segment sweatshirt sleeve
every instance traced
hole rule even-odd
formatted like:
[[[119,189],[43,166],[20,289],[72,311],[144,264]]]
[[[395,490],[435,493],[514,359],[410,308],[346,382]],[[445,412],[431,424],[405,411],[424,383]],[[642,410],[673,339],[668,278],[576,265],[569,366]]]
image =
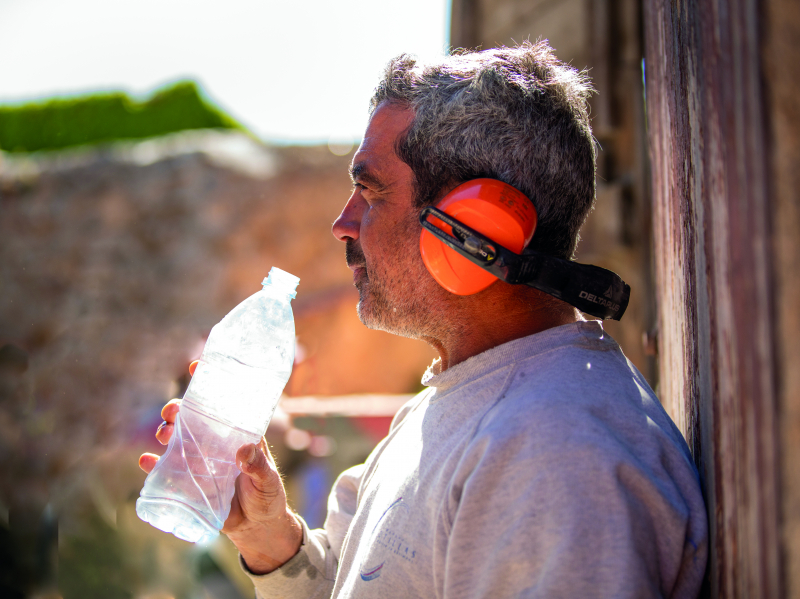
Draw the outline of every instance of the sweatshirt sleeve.
[[[257,599],[302,598],[314,599],[330,597],[333,590],[341,548],[353,517],[357,503],[357,492],[364,467],[360,465],[347,470],[339,476],[329,497],[327,518],[323,529],[310,530],[302,519],[298,517],[303,529],[303,541],[299,552],[280,568],[268,574],[258,575],[251,573],[240,556],[240,564],[254,584]]]

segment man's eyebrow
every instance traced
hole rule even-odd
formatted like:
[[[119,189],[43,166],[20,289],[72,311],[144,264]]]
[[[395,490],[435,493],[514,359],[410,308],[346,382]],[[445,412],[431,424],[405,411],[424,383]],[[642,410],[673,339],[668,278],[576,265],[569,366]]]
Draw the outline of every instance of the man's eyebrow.
[[[371,173],[367,165],[363,163],[357,163],[351,165],[349,170],[351,179],[353,183],[360,182],[379,188],[383,186],[379,179],[375,175]]]

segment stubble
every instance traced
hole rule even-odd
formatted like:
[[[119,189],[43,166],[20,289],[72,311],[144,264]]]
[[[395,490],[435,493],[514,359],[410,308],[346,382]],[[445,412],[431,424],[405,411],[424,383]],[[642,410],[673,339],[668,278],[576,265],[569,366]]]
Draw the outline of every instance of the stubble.
[[[369,328],[415,339],[431,336],[436,326],[436,320],[431,310],[430,282],[424,279],[429,276],[422,264],[418,248],[411,245],[408,238],[387,245],[384,255],[394,257],[389,264],[368,264],[360,245],[355,240],[348,240],[346,246],[346,257],[348,265],[364,265],[364,270],[354,283],[359,292],[358,315],[362,323]]]

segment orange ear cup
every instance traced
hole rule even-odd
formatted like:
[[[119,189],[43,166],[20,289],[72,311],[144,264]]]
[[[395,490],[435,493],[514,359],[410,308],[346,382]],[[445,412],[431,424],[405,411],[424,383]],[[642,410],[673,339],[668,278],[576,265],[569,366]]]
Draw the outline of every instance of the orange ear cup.
[[[533,236],[537,221],[535,208],[528,198],[514,187],[494,179],[477,179],[460,185],[439,202],[436,207],[499,244],[516,253],[521,253]],[[423,229],[420,241],[420,248],[423,261],[434,279],[447,290],[458,295],[469,295],[482,291],[498,279],[451,249],[429,232]],[[452,233],[449,226],[432,216],[429,221],[446,232]]]

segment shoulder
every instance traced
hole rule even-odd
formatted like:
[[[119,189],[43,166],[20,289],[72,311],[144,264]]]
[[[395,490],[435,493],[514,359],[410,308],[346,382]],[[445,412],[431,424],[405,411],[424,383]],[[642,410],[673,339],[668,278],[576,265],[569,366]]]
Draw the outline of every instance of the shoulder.
[[[524,444],[570,452],[585,447],[640,451],[643,446],[662,445],[675,451],[691,462],[685,442],[642,375],[626,358],[616,343],[607,335],[598,336],[591,334],[576,342],[557,346],[550,350],[516,360],[501,396],[486,414],[476,435],[504,438],[514,434],[530,438],[530,442]]]
[[[526,479],[531,485],[537,476],[551,490],[560,486],[564,492],[590,492],[595,496],[600,488],[633,487],[676,504],[701,502],[697,473],[685,442],[643,378],[624,356],[613,340],[603,338],[602,343],[570,344],[516,362],[500,398],[484,415],[463,456],[461,476],[472,477],[478,469],[489,467],[496,481]]]
[[[449,490],[448,509],[455,541],[461,540],[458,531],[471,531],[486,513],[493,531],[501,526],[504,539],[512,539],[515,547],[535,564],[551,564],[553,555],[570,556],[557,580],[580,576],[595,584],[603,572],[616,572],[611,583],[639,581],[644,589],[662,579],[662,592],[684,576],[681,569],[685,566],[699,582],[702,576],[707,535],[705,508],[696,471],[685,443],[643,378],[626,359],[614,342],[607,340],[564,345],[517,360],[497,401],[486,411],[464,451]]]

